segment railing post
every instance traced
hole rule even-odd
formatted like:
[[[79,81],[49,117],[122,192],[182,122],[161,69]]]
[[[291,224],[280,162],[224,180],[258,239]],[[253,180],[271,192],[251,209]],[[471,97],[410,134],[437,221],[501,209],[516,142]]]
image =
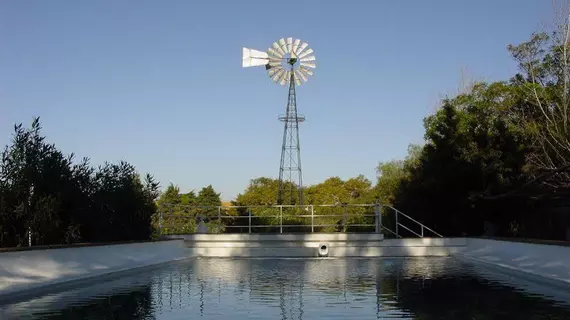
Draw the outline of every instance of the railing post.
[[[176,228],[176,220],[172,218],[174,217],[173,214],[173,209],[171,205],[169,209],[169,214],[171,218],[169,218],[175,221],[175,225],[173,226],[171,225],[172,223],[169,225],[170,233],[172,233]]]
[[[342,218],[343,222],[343,232],[346,232],[347,228],[347,227],[346,223],[347,225],[346,209],[345,205],[343,203],[342,207],[343,205],[343,214]]]
[[[395,224],[396,237],[399,237],[398,226],[399,222],[398,224],[398,212],[399,211],[395,210],[395,218],[396,226]]]
[[[283,207],[281,204],[280,209],[280,233],[282,233],[283,229],[282,223],[283,219]]]
[[[423,239],[424,235],[424,225],[423,224],[419,224],[421,225],[421,236]]]
[[[162,236],[163,234],[163,212],[162,208],[163,208],[162,206],[159,210],[159,236]]]
[[[311,205],[311,231],[313,234],[314,230],[314,207],[315,206]]]
[[[377,202],[374,207],[375,221],[375,231],[376,233],[380,233],[381,231],[381,221],[380,206]]]
[[[219,231],[222,230],[221,213],[221,208],[223,207],[219,206],[218,207],[218,233],[222,233]]]
[[[248,208],[248,233],[252,234],[251,233],[251,208]]]

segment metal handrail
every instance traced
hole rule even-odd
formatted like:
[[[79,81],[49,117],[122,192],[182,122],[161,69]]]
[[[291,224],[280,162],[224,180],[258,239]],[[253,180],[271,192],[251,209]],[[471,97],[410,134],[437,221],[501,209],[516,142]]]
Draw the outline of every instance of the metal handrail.
[[[424,228],[425,229],[431,232],[439,237],[443,237],[442,235],[436,232],[432,229],[419,222],[408,215],[389,205],[382,205],[395,211],[397,216],[401,215],[407,218],[421,227],[422,233],[421,231],[422,234],[420,235],[401,224],[402,223],[396,222],[398,226],[400,226],[420,237],[424,237],[423,232]]]
[[[267,205],[245,206],[201,206],[170,204],[161,204],[161,207],[170,207],[170,212],[172,212],[172,208],[195,209],[217,209],[217,212],[208,213],[198,212],[181,214],[164,214],[160,211],[159,222],[161,233],[163,226],[164,217],[190,218],[201,216],[205,218],[212,218],[217,219],[221,223],[222,219],[248,219],[247,225],[229,225],[223,227],[225,228],[248,228],[248,232],[251,233],[253,228],[278,228],[282,234],[284,228],[311,228],[311,232],[314,232],[315,227],[341,227],[345,230],[350,227],[375,227],[375,232],[378,233],[382,230],[386,230],[393,235],[401,239],[402,237],[399,232],[399,227],[403,228],[418,237],[423,238],[425,229],[439,237],[443,236],[408,215],[389,205],[376,204],[340,204],[306,205],[301,206],[293,205]],[[341,213],[323,214],[314,214],[314,207],[337,208],[374,208],[374,214],[345,212]],[[382,215],[380,209],[384,207],[391,209],[395,212],[395,232],[382,223]],[[315,224],[315,218],[324,218],[343,217],[339,224]],[[402,223],[398,219],[400,215],[410,220],[421,228],[421,232],[417,233]],[[279,209],[279,215],[255,215],[254,208]],[[292,218],[311,219],[311,224],[283,224],[283,218]],[[279,218],[279,224],[262,224],[258,225],[252,222],[253,219],[262,219]],[[348,223],[351,217],[367,218],[374,217],[374,223],[369,224],[365,223]],[[231,209],[247,209],[247,215],[222,215],[222,211],[227,211]],[[307,211],[311,210],[311,214],[287,214],[282,211],[286,208],[295,208]]]

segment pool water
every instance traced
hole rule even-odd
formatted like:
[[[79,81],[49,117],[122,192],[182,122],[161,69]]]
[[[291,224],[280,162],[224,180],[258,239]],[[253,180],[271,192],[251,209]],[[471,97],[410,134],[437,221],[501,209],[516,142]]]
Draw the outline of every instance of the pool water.
[[[517,319],[570,319],[570,301],[564,290],[542,287],[513,276],[489,270],[484,266],[464,262],[453,258],[371,259],[192,259],[139,270],[119,277],[107,278],[66,291],[54,293],[0,306],[0,319],[267,319]]]

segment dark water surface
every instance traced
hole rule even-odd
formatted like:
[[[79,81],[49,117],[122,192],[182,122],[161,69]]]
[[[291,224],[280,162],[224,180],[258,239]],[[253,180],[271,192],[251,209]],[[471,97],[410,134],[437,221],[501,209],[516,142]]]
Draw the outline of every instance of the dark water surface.
[[[570,292],[534,284],[521,278],[489,270],[484,266],[476,265],[449,258],[419,258],[415,259],[193,259],[138,271],[118,278],[104,280],[72,290],[55,293],[7,305],[0,306],[0,319],[267,319],[538,319],[570,319]]]

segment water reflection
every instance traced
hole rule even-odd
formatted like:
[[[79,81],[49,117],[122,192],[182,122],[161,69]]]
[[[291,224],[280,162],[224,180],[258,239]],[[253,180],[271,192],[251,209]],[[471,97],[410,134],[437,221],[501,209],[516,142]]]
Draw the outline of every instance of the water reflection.
[[[569,297],[563,292],[490,271],[486,268],[461,262],[451,258],[419,258],[415,259],[206,259],[190,260],[72,290],[36,298],[0,307],[0,319],[184,319],[191,318],[212,319],[228,318],[237,319],[332,319],[336,318],[367,319],[401,318],[408,319],[570,319]]]

